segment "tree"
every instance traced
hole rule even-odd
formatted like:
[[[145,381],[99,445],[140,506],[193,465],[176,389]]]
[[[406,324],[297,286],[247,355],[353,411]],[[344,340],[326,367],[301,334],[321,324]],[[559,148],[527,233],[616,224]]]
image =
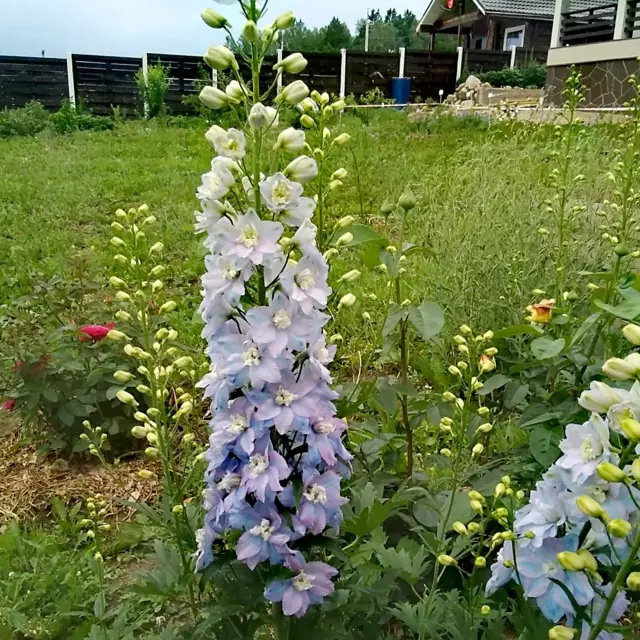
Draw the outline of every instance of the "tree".
[[[338,18],[334,17],[324,29],[324,51],[331,52],[339,51],[344,48],[348,48],[351,46],[353,38],[351,33],[347,25],[339,20]]]

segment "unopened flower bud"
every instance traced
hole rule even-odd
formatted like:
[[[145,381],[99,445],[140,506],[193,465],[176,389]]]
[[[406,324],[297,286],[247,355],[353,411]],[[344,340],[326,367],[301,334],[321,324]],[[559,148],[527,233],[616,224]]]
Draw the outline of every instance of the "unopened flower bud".
[[[483,605],[480,610],[480,612],[482,616],[486,616],[490,615],[491,611],[491,607],[488,605]]]
[[[146,457],[150,459],[154,459],[158,457],[159,455],[159,451],[157,448],[153,447],[147,447],[144,452]]]
[[[350,293],[343,296],[339,302],[338,309],[352,307],[356,303],[357,299],[355,295]]]
[[[131,296],[127,293],[123,291],[118,291],[115,296],[115,300],[119,302],[130,302],[131,300]]]
[[[558,561],[562,568],[570,572],[579,572],[584,570],[584,562],[580,556],[576,553],[565,551],[557,554]]]
[[[147,435],[147,428],[139,425],[135,425],[131,430],[131,434],[137,439],[145,439]]]
[[[632,526],[627,520],[619,519],[614,519],[607,523],[607,529],[611,535],[618,538],[626,538],[632,532]]]
[[[606,361],[602,369],[603,373],[613,380],[622,381],[627,380],[635,376],[638,369],[626,360],[619,358],[612,358]]]
[[[350,283],[354,282],[360,278],[361,274],[360,270],[354,269],[344,274],[339,280],[339,282],[345,282]]]
[[[487,407],[480,407],[477,411],[478,414],[484,417],[490,414],[490,409]]]
[[[459,377],[463,376],[462,375],[461,371],[455,366],[451,365],[448,369],[449,373],[454,376]]]
[[[250,43],[254,43],[258,41],[259,37],[259,32],[258,28],[256,24],[253,20],[248,20],[244,26],[241,34],[244,40]]]
[[[352,243],[354,238],[352,233],[348,232],[340,236],[336,242],[336,247],[341,247],[346,246]]]
[[[116,276],[111,276],[109,280],[109,281],[111,285],[112,286],[116,288],[126,288],[126,282],[122,279]]]
[[[120,248],[125,246],[125,242],[120,238],[115,236],[111,238],[110,243],[115,247]]]
[[[116,381],[120,383],[125,383],[129,381],[135,377],[129,372],[120,370],[115,372],[113,376]]]
[[[408,211],[412,209],[417,205],[417,201],[415,196],[409,187],[407,188],[401,196],[398,202],[398,204],[403,210]]]
[[[344,146],[349,143],[351,139],[350,135],[346,133],[343,133],[339,135],[333,140],[335,145],[340,147]]]
[[[138,471],[138,475],[141,479],[145,480],[149,480],[155,478],[156,474],[153,472],[149,470],[141,469],[143,470]]]
[[[634,441],[640,441],[640,422],[632,418],[627,418],[620,421],[620,426],[623,432],[628,439]]]
[[[306,114],[303,114],[300,118],[300,122],[301,126],[307,129],[311,129],[315,126],[315,122],[312,117]]]
[[[498,499],[504,496],[506,492],[507,488],[504,483],[498,483],[495,488],[494,492],[494,496],[497,500]]]
[[[478,456],[482,454],[484,451],[484,445],[480,443],[477,443],[472,449],[472,457]]]
[[[138,403],[132,395],[124,390],[121,390],[117,392],[116,396],[121,403],[127,404],[133,407],[137,407]]]
[[[584,565],[584,569],[588,571],[595,572],[597,571],[598,567],[597,561],[593,555],[589,551],[585,549],[581,549],[577,552]]]
[[[577,498],[576,503],[579,509],[588,516],[599,519],[608,519],[605,511],[600,504],[590,497],[585,495],[583,495]]]
[[[468,536],[469,532],[467,528],[462,522],[458,521],[454,522],[452,526],[453,530],[457,532],[459,535]]]
[[[453,455],[452,451],[450,449],[446,448],[442,448],[439,452],[440,455],[447,458],[451,458]]]
[[[447,391],[443,393],[443,399],[448,402],[455,402],[457,398],[456,397],[453,393]]]
[[[286,57],[280,62],[275,65],[273,68],[277,70],[282,69],[284,73],[292,74],[297,74],[302,72],[307,66],[309,61],[300,53],[293,53]],[[298,103],[309,95],[309,90],[307,89],[306,94],[302,95],[303,91],[299,94],[303,96],[293,104],[297,104]]]
[[[169,313],[173,311],[177,308],[177,306],[176,302],[171,300],[166,302],[160,307],[159,312],[161,314],[165,314]]]
[[[548,636],[548,640],[573,640],[576,636],[577,630],[569,627],[563,626],[555,626],[549,631]]]
[[[482,568],[486,567],[486,558],[482,556],[479,556],[475,558],[474,564],[476,568]]]
[[[151,254],[163,252],[164,248],[164,244],[161,242],[156,242],[149,250],[150,255]]]
[[[452,556],[444,554],[440,554],[437,559],[439,564],[443,566],[450,567],[455,566],[457,565],[457,561]]]
[[[212,28],[217,29],[223,28],[226,26],[230,26],[228,20],[222,15],[213,9],[207,8],[201,14],[202,19],[206,24]]]
[[[628,575],[626,583],[628,588],[632,591],[640,591],[640,572],[633,572]]]
[[[608,462],[598,464],[596,470],[600,478],[608,482],[615,483],[625,482],[628,478],[625,472],[615,465]]]
[[[476,512],[482,514],[484,508],[483,503],[477,500],[471,500],[470,503],[471,508]]]
[[[121,309],[122,310],[117,311],[115,315],[116,319],[117,319],[122,322],[129,322],[132,318],[132,316],[127,312]]]

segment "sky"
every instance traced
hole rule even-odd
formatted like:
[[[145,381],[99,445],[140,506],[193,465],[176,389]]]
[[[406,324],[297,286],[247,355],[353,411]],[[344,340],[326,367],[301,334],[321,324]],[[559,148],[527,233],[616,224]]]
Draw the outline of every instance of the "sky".
[[[237,6],[221,6],[210,0],[0,0],[0,55],[39,56],[44,48],[46,57],[64,57],[68,52],[106,55],[139,56],[145,52],[199,55],[210,45],[221,43],[224,39],[220,32],[208,28],[198,16],[207,5],[225,14],[235,27],[241,28],[243,19]],[[310,27],[318,27],[326,24],[336,15],[353,30],[357,21],[365,16],[368,7],[378,8],[383,12],[391,6],[401,12],[408,8],[420,15],[427,0],[293,0],[270,0],[268,18],[274,18],[285,10],[291,10]]]

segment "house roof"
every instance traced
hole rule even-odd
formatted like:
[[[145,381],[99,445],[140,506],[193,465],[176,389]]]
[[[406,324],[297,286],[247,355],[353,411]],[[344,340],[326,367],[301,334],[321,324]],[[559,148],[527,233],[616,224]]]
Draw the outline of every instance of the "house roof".
[[[553,21],[556,0],[471,0],[476,6],[478,11],[485,15],[496,15],[507,17],[527,18]],[[431,26],[443,15],[443,5],[442,0],[429,0],[428,5],[420,21],[419,26]],[[570,4],[572,9],[589,8],[603,4],[606,0],[571,0]]]

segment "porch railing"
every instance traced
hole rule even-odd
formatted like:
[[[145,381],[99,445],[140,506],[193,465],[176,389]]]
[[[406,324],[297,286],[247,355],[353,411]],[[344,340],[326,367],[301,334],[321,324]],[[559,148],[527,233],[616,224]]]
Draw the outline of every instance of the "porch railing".
[[[640,36],[640,0],[628,0],[627,13],[625,24],[625,37],[630,38],[636,36]]]
[[[613,40],[618,4],[612,3],[585,9],[569,11],[563,14],[560,34],[561,46],[593,43]]]

